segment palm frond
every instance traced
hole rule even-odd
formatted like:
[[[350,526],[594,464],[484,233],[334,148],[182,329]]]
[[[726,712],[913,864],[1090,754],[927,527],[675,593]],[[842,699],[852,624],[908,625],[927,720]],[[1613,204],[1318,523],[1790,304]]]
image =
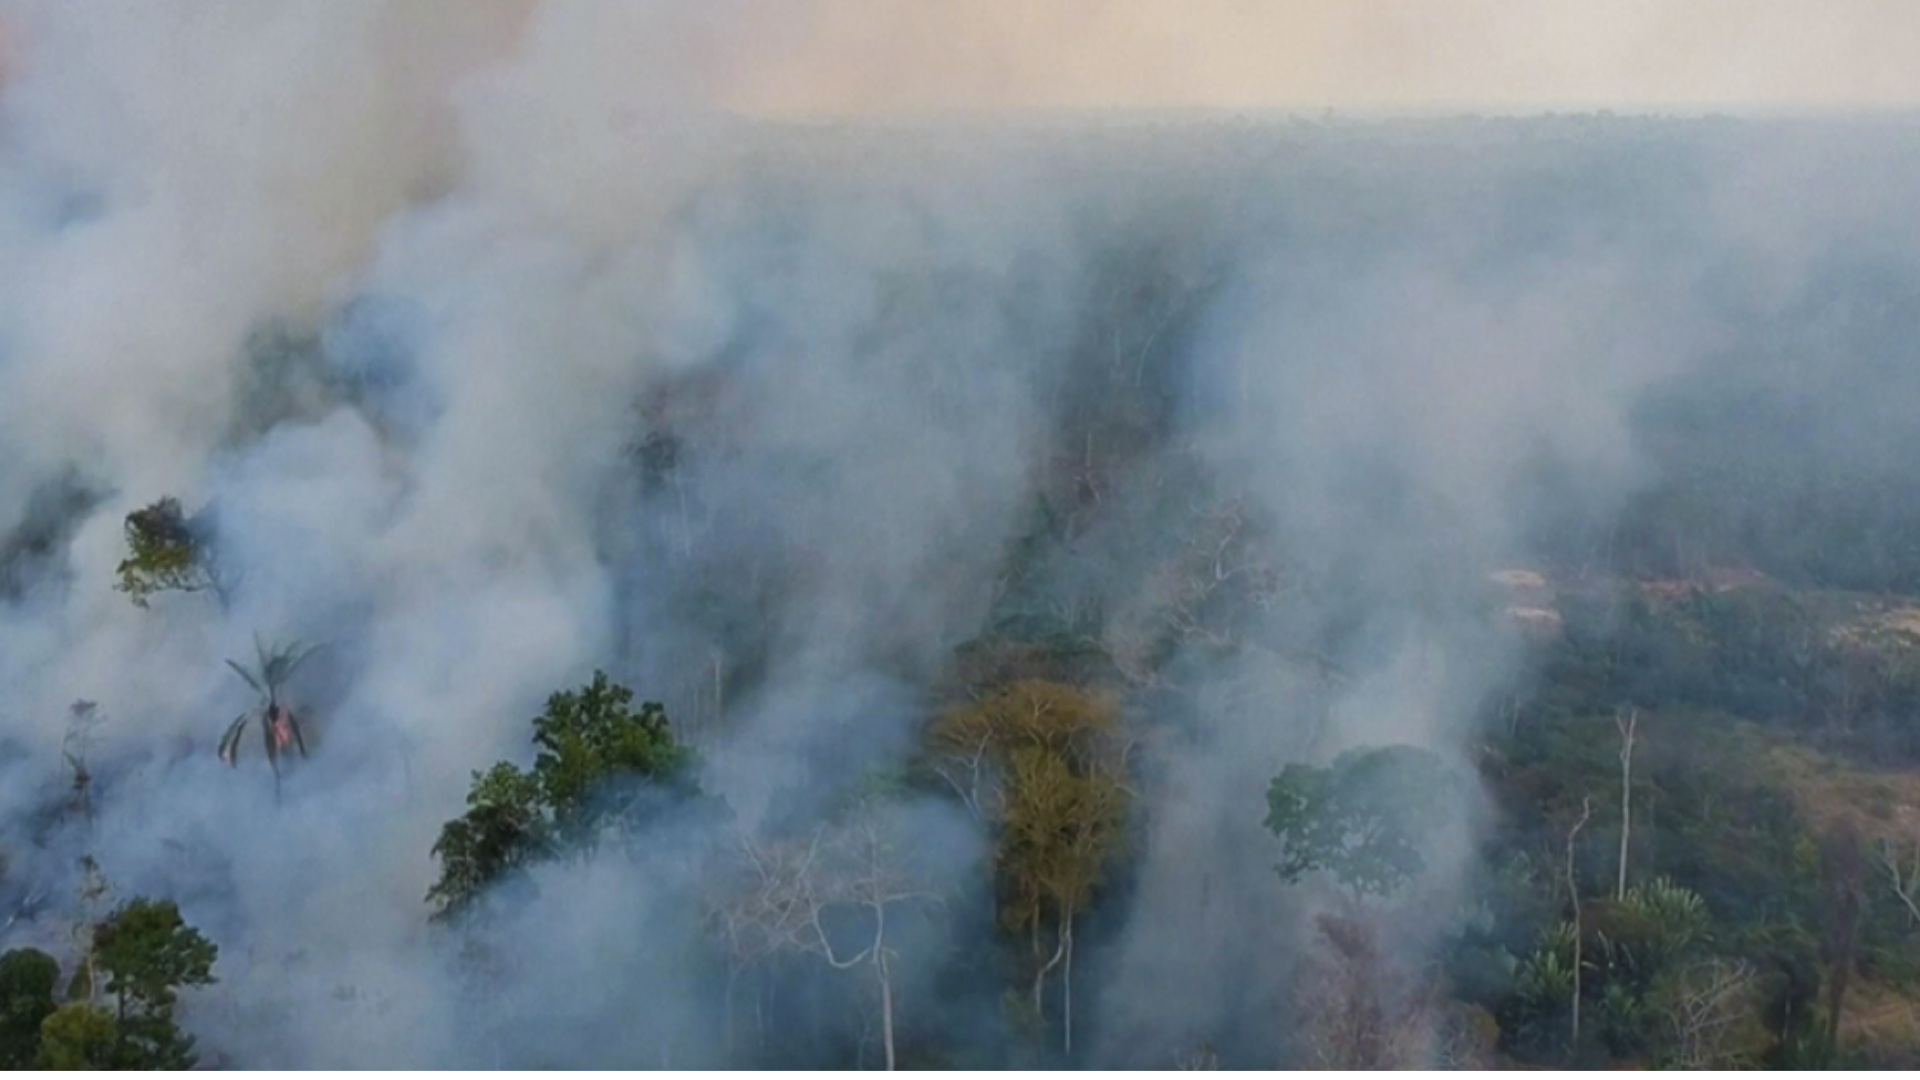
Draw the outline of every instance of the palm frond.
[[[302,649],[299,642],[295,642],[269,647],[261,646],[260,677],[265,686],[263,692],[276,701],[278,691],[321,646]]]
[[[219,758],[231,765],[237,764],[237,754],[238,744],[251,713],[243,712],[228,727],[220,740],[217,753]]]
[[[268,692],[255,677],[240,665],[231,659],[224,661],[252,688],[259,693],[264,694]]]
[[[291,674],[299,659],[297,642],[290,645],[274,647],[264,662],[262,670],[269,687],[277,689]]]
[[[283,653],[284,666],[280,676],[281,680],[289,679],[321,646],[316,645],[303,649],[298,648],[300,643],[296,642]]]
[[[227,730],[220,741],[220,757],[231,764],[237,760],[238,747],[247,720],[258,719],[265,752],[278,784],[280,758],[286,745],[290,742],[303,758],[308,755],[304,732],[291,710],[281,704],[279,695],[282,687],[323,644],[305,648],[297,641],[281,644],[270,644],[256,633],[253,638],[258,667],[252,670],[229,658],[226,662],[251,688],[265,699],[262,706],[243,714]]]

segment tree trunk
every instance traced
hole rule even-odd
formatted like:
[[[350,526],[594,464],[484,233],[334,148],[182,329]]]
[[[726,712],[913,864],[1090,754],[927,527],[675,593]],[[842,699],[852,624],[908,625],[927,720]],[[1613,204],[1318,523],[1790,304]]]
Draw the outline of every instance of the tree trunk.
[[[677,469],[674,475],[674,484],[678,505],[681,548],[681,558],[683,562],[690,559],[692,541],[689,511],[684,483]]]
[[[739,969],[737,965],[730,963],[724,992],[723,1013],[723,1035],[724,1059],[731,1066],[737,1066],[736,993],[736,988]]]
[[[1575,868],[1575,842],[1578,833],[1587,823],[1591,814],[1591,799],[1583,799],[1583,813],[1568,834],[1566,853],[1566,873],[1574,917],[1574,936],[1573,951],[1570,1049],[1576,1048],[1579,1041],[1581,1013],[1583,932],[1580,901]]]
[[[755,991],[755,1021],[760,1053],[764,1055],[767,1043],[766,1006],[768,996],[771,992],[770,978],[764,977],[757,981]]]
[[[1063,1053],[1071,1058],[1073,1023],[1071,975],[1072,970],[1073,936],[1073,923],[1072,916],[1069,912],[1064,923],[1063,1010]]]
[[[887,1071],[894,1071],[896,1067],[893,1002],[891,987],[890,971],[883,951],[878,955],[877,960],[882,1000],[882,1028]]]
[[[1626,892],[1628,859],[1631,828],[1630,788],[1631,764],[1637,726],[1637,709],[1633,709],[1624,723],[1616,721],[1623,739],[1623,744],[1620,756],[1622,767],[1622,829],[1619,856],[1616,901],[1623,901]]]
[[[1852,820],[1844,820],[1823,840],[1822,868],[1829,890],[1830,924],[1828,940],[1829,981],[1827,1043],[1829,1063],[1838,1049],[1840,1020],[1857,949],[1861,909],[1865,899],[1865,857],[1862,838]]]
[[[1036,974],[1033,986],[1033,1004],[1036,1015],[1044,1019],[1044,979],[1063,959],[1068,941],[1067,934],[1063,931],[1059,936],[1055,954],[1040,968]]]

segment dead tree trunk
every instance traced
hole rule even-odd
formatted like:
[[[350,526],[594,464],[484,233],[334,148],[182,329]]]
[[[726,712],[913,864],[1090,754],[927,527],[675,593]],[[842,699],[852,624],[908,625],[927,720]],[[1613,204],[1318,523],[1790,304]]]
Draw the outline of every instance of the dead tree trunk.
[[[1615,901],[1624,901],[1627,884],[1627,874],[1631,828],[1631,765],[1637,726],[1637,709],[1632,709],[1625,718],[1616,717],[1616,725],[1622,737],[1622,748],[1620,754],[1622,770],[1622,792],[1621,799],[1622,827]]]
[[[1063,1053],[1070,1057],[1072,1053],[1073,1018],[1072,1003],[1072,986],[1073,920],[1071,912],[1065,916],[1064,927],[1063,994]]]
[[[1829,982],[1827,1035],[1827,1054],[1830,1061],[1837,1051],[1841,1017],[1857,945],[1861,908],[1865,898],[1865,864],[1860,835],[1851,821],[1844,821],[1824,840],[1822,854],[1824,876],[1827,881],[1831,911],[1828,940]]]
[[[886,1067],[888,1072],[896,1069],[893,999],[889,964],[883,951],[876,958],[876,962],[882,998],[882,1022]]]
[[[1051,971],[1060,964],[1065,954],[1067,943],[1067,936],[1062,932],[1058,937],[1055,952],[1036,973],[1032,989],[1033,1005],[1036,1016],[1044,1017],[1044,980]]]
[[[1569,831],[1566,846],[1566,875],[1574,917],[1570,1046],[1577,1047],[1580,1035],[1583,949],[1583,932],[1581,910],[1575,863],[1575,845],[1578,833],[1589,821],[1591,814],[1591,798],[1583,799],[1582,815]]]
[[[1920,901],[1916,901],[1916,893],[1920,891],[1920,841],[1916,841],[1911,868],[1904,870],[1900,864],[1895,844],[1891,841],[1884,841],[1879,845],[1878,856],[1881,866],[1889,874],[1891,890],[1906,910],[1910,922],[1920,922]]]

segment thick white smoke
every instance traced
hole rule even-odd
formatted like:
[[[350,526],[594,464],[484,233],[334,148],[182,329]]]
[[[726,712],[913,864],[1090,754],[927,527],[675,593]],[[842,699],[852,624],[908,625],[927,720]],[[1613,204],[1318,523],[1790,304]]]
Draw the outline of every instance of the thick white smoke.
[[[0,130],[0,539],[22,535],[67,494],[49,551],[0,569],[0,901],[51,890],[41,941],[69,905],[75,857],[93,852],[119,891],[167,893],[221,944],[220,985],[193,998],[190,1026],[230,1062],[267,1067],[715,1063],[715,1020],[673,923],[691,830],[662,827],[648,861],[542,869],[539,900],[511,928],[514,997],[475,1005],[447,940],[427,927],[428,849],[478,767],[526,756],[527,723],[547,694],[605,668],[671,707],[743,830],[810,813],[865,770],[907,758],[940,665],[993,617],[1007,548],[1030,529],[1034,489],[1110,379],[1162,384],[1160,434],[1077,547],[1048,554],[1039,593],[1156,626],[1165,600],[1133,572],[1203,495],[1178,470],[1202,467],[1272,530],[1289,559],[1266,631],[1281,641],[1347,634],[1370,662],[1334,682],[1293,654],[1192,659],[1201,689],[1143,790],[1147,825],[1129,910],[1113,919],[1096,1013],[1112,1060],[1149,1064],[1189,1033],[1279,1007],[1294,923],[1259,825],[1265,783],[1285,761],[1391,740],[1460,753],[1479,699],[1509,671],[1513,642],[1475,621],[1447,588],[1525,553],[1542,460],[1579,477],[1568,497],[1610,506],[1645,477],[1629,424],[1640,395],[1721,347],[1730,330],[1698,297],[1728,285],[1791,298],[1808,263],[1863,235],[1909,263],[1916,248],[1854,181],[1707,128],[1684,151],[1619,132],[1540,139],[1462,125],[1437,147],[1410,131],[964,127],[771,126],[732,111],[784,49],[845,35],[838,6],[493,0],[212,0],[11,4]],[[248,658],[255,636],[325,645],[301,680],[317,745],[276,796],[260,762],[221,766],[211,743],[249,697],[221,660]],[[216,514],[231,595],[167,596],[142,612],[112,589],[125,513],[169,493]],[[98,701],[95,821],[50,827],[70,704]],[[1912,191],[1913,158],[1832,131],[1796,135],[1796,147],[1846,155],[1882,191]],[[911,822],[949,874],[978,874],[979,836],[932,807]],[[681,439],[685,459],[670,494],[641,498],[634,451],[652,436]],[[1464,803],[1435,880],[1464,873],[1476,809]]]

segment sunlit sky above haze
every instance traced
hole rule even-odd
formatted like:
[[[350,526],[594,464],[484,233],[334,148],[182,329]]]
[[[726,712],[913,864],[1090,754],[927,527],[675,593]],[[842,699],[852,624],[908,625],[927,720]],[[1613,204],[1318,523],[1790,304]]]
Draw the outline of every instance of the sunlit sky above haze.
[[[472,20],[450,20],[423,4],[395,3],[425,59],[480,26],[496,58],[521,49],[542,24],[599,25],[604,49],[627,56],[621,78],[643,99],[663,95],[681,105],[697,100],[756,116],[801,117],[1112,110],[1250,110],[1407,114],[1615,110],[1630,113],[1816,113],[1920,109],[1920,0],[467,0]],[[19,17],[46,0],[0,0],[0,78],[35,51]],[[216,24],[246,21],[317,2],[296,0],[279,10],[265,0],[193,0],[197,15]],[[138,32],[137,6],[101,21]]]
[[[1121,108],[1334,109],[1398,112],[1588,109],[1757,112],[1902,109],[1920,105],[1920,3],[1913,0],[815,0],[735,82],[735,103],[755,112],[811,114]]]

